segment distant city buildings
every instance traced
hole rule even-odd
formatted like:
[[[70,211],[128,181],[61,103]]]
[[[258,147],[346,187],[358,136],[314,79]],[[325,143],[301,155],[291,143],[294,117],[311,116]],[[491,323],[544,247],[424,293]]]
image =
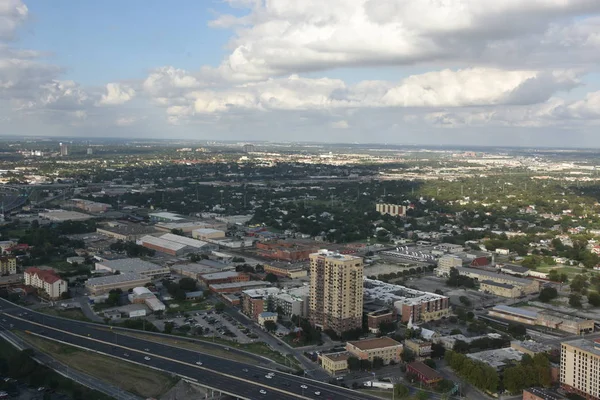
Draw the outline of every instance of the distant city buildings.
[[[244,144],[243,147],[242,146],[244,152],[247,153],[254,152],[255,150],[255,146],[252,144]]]
[[[65,157],[66,155],[67,157],[69,153],[68,150],[68,145],[65,143],[61,143],[63,142],[59,143],[60,156]]]
[[[321,250],[310,255],[310,300],[309,313],[311,324],[324,330],[330,329],[339,334],[346,331],[362,327],[363,297],[363,262],[362,258],[348,255],[344,255],[326,250]]]
[[[380,204],[376,204],[376,211],[383,215],[400,216],[405,216],[406,214],[407,207],[403,205],[390,204],[378,203]]]

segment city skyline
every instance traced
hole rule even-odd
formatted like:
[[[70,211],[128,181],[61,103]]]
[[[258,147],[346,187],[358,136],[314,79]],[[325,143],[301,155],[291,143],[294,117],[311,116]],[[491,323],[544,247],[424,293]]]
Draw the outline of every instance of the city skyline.
[[[155,138],[243,140],[265,140],[415,144],[462,144],[503,146],[600,147],[594,130],[599,121],[600,82],[598,78],[600,3],[588,0],[544,0],[528,6],[518,1],[507,1],[495,7],[482,1],[449,1],[442,4],[414,1],[334,1],[326,11],[315,1],[305,2],[303,7],[276,1],[229,0],[204,3],[181,1],[178,7],[158,2],[142,7],[142,2],[84,4],[56,3],[51,5],[39,0],[2,0],[0,10],[0,130],[4,135]]]

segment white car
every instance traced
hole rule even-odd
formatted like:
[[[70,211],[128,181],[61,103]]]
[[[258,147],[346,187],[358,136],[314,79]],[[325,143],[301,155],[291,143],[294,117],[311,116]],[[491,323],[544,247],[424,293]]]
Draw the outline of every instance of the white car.
[[[146,356],[143,358],[147,361],[150,361],[152,359],[150,357]]]
[[[303,389],[307,389],[308,387],[308,386],[303,384],[302,386],[301,384],[301,388]]]
[[[320,391],[316,391],[314,394],[318,396],[321,394]]]
[[[262,389],[258,392],[264,395],[266,395],[267,394],[266,390]]]
[[[196,362],[196,365],[202,366],[204,364],[200,361]]]
[[[148,352],[151,350],[148,348],[143,349],[147,352]]]
[[[272,375],[268,375],[270,374],[266,375],[265,374],[265,378],[270,379],[272,379]]]

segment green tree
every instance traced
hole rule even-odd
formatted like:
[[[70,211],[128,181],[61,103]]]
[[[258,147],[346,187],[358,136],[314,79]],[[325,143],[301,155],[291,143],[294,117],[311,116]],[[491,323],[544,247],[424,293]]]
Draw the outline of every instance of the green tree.
[[[539,296],[539,300],[546,303],[558,297],[558,291],[553,287],[544,287],[540,292]]]
[[[581,308],[582,306],[581,295],[580,295],[576,293],[572,293],[569,297],[569,305],[576,308]]]
[[[349,370],[355,371],[360,369],[360,361],[357,357],[353,356],[350,356],[347,361]]]
[[[393,388],[395,397],[399,399],[401,399],[406,398],[409,394],[410,393],[409,388],[401,384],[395,384]]]
[[[265,281],[273,283],[278,282],[278,276],[272,273],[268,273],[265,277],[264,279]]]
[[[588,302],[591,305],[595,307],[599,307],[600,305],[600,293],[596,292],[589,292],[587,296]]]
[[[181,279],[180,278],[179,284],[178,282],[180,288],[186,291],[195,291],[197,288],[197,282],[193,278],[185,277]]]
[[[378,357],[374,357],[373,359],[372,366],[373,369],[378,369],[384,366],[384,361],[382,358]]]
[[[221,302],[219,302],[215,304],[215,309],[217,312],[221,312],[225,310],[225,304]]]
[[[277,330],[277,326],[276,322],[272,321],[265,321],[264,325],[265,329],[269,332],[274,332]]]

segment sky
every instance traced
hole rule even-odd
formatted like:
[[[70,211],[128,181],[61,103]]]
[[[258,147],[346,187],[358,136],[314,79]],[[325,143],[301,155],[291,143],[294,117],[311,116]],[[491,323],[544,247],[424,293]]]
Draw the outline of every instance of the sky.
[[[101,1],[43,0],[0,0],[0,135],[156,138],[253,141],[257,140],[452,145],[600,147],[600,1],[596,0],[291,0],[105,0]]]

